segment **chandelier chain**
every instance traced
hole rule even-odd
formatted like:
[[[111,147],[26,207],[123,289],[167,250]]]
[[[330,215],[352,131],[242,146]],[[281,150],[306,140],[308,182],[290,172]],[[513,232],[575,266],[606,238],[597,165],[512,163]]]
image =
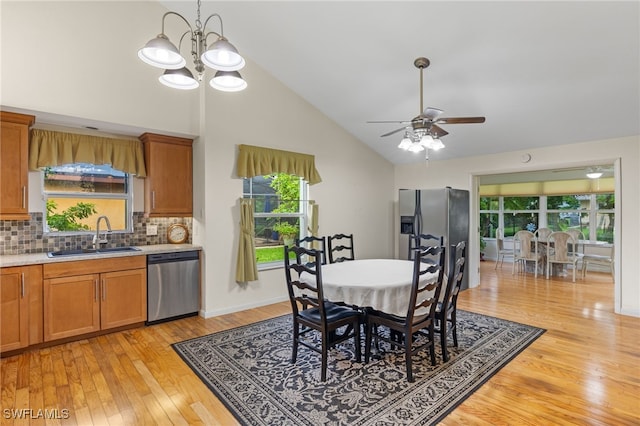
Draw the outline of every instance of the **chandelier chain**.
[[[198,0],[197,3],[197,14],[196,25],[196,29],[199,30],[202,28],[201,19],[200,20],[201,15],[201,11],[200,13],[201,7],[201,0]]]

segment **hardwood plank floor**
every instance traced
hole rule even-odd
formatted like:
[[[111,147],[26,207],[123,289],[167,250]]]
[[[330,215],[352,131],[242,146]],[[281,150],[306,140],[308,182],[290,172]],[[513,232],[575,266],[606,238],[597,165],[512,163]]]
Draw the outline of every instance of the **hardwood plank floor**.
[[[613,314],[613,283],[609,274],[589,273],[586,280],[572,283],[570,277],[547,279],[523,274],[512,275],[510,265],[494,271],[494,262],[481,262],[481,286],[461,293],[458,308],[545,328],[547,332],[493,377],[445,419],[442,425],[640,425],[640,319]],[[210,319],[194,317],[65,344],[2,359],[0,366],[2,425],[122,425],[198,425],[237,425],[236,421],[224,406],[178,357],[171,347],[172,343],[288,313],[291,309],[286,302]],[[33,419],[13,419],[10,410],[31,409],[22,413]]]

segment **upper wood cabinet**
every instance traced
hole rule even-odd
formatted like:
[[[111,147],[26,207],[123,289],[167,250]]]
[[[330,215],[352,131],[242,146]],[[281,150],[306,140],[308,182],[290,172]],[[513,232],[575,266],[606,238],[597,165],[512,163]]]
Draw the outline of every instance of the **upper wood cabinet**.
[[[34,116],[1,111],[0,116],[1,125],[0,146],[0,220],[29,220],[28,207],[28,158],[29,128],[36,121]]]
[[[145,216],[175,216],[179,217],[192,216],[193,210],[193,186],[192,139],[173,137],[145,132],[140,138],[144,145],[145,161],[147,176],[144,183],[145,191]]]

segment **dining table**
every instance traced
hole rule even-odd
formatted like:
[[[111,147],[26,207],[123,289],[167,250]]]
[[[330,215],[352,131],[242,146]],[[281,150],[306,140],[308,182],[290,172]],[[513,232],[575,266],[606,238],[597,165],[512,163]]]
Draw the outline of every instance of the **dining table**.
[[[414,261],[395,259],[357,259],[351,261],[322,265],[321,271],[323,290],[325,299],[335,303],[339,302],[364,308],[367,307],[390,314],[400,316],[406,316],[408,308],[408,302],[410,298],[413,278]],[[312,284],[313,277],[308,274],[302,274],[301,280]],[[430,273],[421,276],[421,280],[430,279]]]

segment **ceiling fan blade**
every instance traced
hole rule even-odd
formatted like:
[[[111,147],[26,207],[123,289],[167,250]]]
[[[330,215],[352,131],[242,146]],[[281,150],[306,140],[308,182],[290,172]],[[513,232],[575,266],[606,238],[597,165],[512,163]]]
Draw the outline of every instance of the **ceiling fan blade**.
[[[405,126],[392,131],[381,135],[381,137],[384,137],[389,136],[396,133],[406,129],[406,126]]]
[[[439,118],[434,122],[441,124],[454,124],[475,123],[485,123],[485,117],[450,117],[448,118]]]
[[[434,124],[432,124],[431,127],[431,133],[437,137],[438,138],[445,136],[449,133],[440,127]]]
[[[426,107],[421,115],[421,116],[426,118],[432,121],[436,120],[443,112],[443,110],[431,107]]]
[[[367,121],[366,123],[370,124],[373,123],[396,123],[400,124],[411,123],[411,121],[401,120],[391,120],[387,121]]]

